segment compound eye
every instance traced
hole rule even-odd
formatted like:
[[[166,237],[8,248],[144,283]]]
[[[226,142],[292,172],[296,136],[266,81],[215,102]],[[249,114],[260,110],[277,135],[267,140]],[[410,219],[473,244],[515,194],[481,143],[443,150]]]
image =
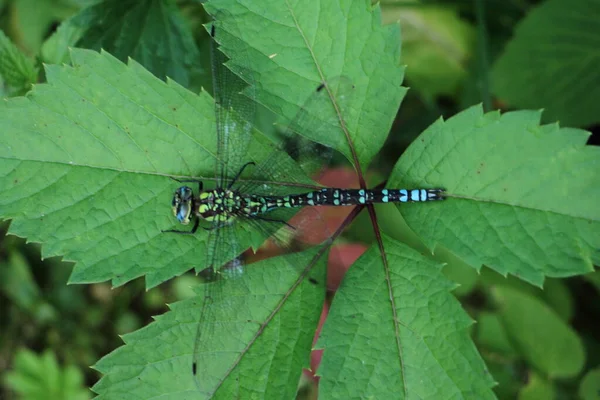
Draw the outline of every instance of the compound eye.
[[[176,217],[180,223],[184,224],[188,224],[190,221],[191,211],[192,207],[191,206],[191,202],[187,201],[189,202],[180,203],[176,214]]]
[[[184,224],[188,224],[191,220],[192,208],[192,203],[193,193],[191,189],[187,186],[183,186],[178,188],[174,194],[172,202],[172,210],[174,215],[180,223]]]

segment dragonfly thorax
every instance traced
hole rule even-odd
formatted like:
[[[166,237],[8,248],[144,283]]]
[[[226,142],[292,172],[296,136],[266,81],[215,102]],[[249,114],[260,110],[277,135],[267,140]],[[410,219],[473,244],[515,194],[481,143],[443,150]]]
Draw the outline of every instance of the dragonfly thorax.
[[[236,211],[243,207],[244,201],[237,191],[221,189],[218,188],[213,190],[201,192],[196,200],[196,215],[204,220],[211,221],[218,219],[220,223],[225,223],[237,213]]]
[[[228,222],[236,213],[236,211],[244,207],[245,202],[238,192],[230,190],[218,189],[200,192],[196,198],[191,188],[186,186],[181,186],[175,191],[172,202],[173,213],[180,223],[188,225],[194,216],[209,221],[218,220],[222,223]]]

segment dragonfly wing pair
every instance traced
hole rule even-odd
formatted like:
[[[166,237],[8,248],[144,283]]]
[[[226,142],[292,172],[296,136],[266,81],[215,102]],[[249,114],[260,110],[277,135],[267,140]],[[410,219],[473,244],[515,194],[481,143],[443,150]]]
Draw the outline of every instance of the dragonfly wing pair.
[[[197,269],[205,282],[193,354],[192,371],[198,390],[209,399],[218,390],[224,390],[229,396],[240,390],[239,365],[243,356],[263,330],[291,286],[311,273],[301,255],[288,255],[273,262],[278,265],[273,274],[282,274],[268,287],[263,297],[253,294],[252,288],[260,287],[262,282],[252,282],[253,277],[247,273],[247,258],[242,254],[250,247],[257,248],[269,237],[272,244],[288,253],[296,238],[309,228],[323,232],[327,229],[319,214],[311,210],[303,210],[300,216],[290,220],[300,209],[282,207],[264,214],[252,215],[244,213],[239,205],[220,218],[213,219],[208,234],[206,263]],[[243,80],[225,67],[228,59],[217,47],[221,36],[228,34],[218,21],[211,25],[213,78],[217,140],[216,163],[217,190],[228,191],[243,196],[282,196],[287,194],[308,192],[320,189],[308,175],[316,172],[327,164],[333,151],[328,147],[311,141],[299,134],[307,129],[316,135],[336,123],[316,116],[326,106],[325,91],[315,89],[306,104],[276,141],[254,134],[253,127],[255,106],[254,80],[249,68],[242,68]],[[236,65],[244,66],[248,59],[243,48],[236,56]],[[228,31],[236,29],[231,17],[226,17]],[[310,279],[323,285],[324,279]]]

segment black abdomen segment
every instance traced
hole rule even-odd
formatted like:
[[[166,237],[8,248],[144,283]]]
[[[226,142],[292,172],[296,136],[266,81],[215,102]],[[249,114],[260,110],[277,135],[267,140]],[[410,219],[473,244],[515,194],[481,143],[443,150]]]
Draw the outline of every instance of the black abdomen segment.
[[[292,207],[315,206],[323,205],[334,206],[362,205],[375,203],[420,202],[443,200],[444,189],[383,189],[379,190],[324,188],[324,189],[303,194],[277,197],[267,197],[263,198],[263,204],[267,206],[260,211],[263,212],[282,207]]]
[[[377,203],[402,202],[420,202],[438,200],[443,200],[442,189],[383,189],[379,190],[357,189],[346,189],[326,188],[319,191],[311,192],[303,195],[295,196],[299,198],[304,197],[307,205],[312,205],[311,202],[315,205],[359,205]]]

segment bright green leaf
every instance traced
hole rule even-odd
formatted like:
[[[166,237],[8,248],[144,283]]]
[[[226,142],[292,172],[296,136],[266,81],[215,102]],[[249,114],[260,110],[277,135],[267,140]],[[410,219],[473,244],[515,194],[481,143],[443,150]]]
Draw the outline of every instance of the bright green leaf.
[[[0,76],[8,86],[12,87],[17,91],[21,91],[28,90],[37,80],[37,69],[32,60],[27,57],[15,46],[5,34],[0,29]]]
[[[0,118],[7,134],[0,137],[1,180],[0,211],[3,218],[13,218],[9,232],[43,244],[43,257],[60,256],[77,262],[71,282],[97,282],[111,279],[118,285],[145,274],[150,287],[192,268],[188,260],[202,263],[204,259],[204,234],[186,241],[161,233],[161,229],[169,229],[175,223],[166,206],[170,204],[174,183],[166,175],[213,176],[214,123],[212,99],[205,93],[196,96],[171,81],[163,83],[133,61],[127,67],[106,53],[100,54],[91,51],[73,50],[73,67],[46,66],[48,85],[38,85],[28,96],[1,103]]]
[[[408,225],[401,213],[402,207],[394,207],[388,204],[377,204],[375,208],[378,220],[378,225],[381,231],[387,235],[395,239],[424,254],[430,253],[430,251],[420,236],[415,233]],[[443,271],[445,276],[458,284],[453,290],[453,294],[458,297],[465,296],[473,290],[479,279],[480,274],[465,262],[448,251],[444,248],[438,246],[434,254],[431,254],[432,259],[445,264]],[[364,219],[362,228],[358,230],[357,240],[365,241],[374,241],[366,235],[366,230],[371,227],[371,222],[366,213],[361,215]],[[356,220],[352,225],[356,227]]]
[[[211,335],[204,338],[204,345],[213,351],[202,356],[205,363],[198,366],[201,382],[194,382],[192,372],[192,356],[204,286],[199,289],[197,297],[174,304],[169,312],[157,318],[155,322],[136,332],[124,336],[125,345],[99,361],[95,367],[105,375],[93,389],[101,395],[97,399],[128,398],[134,392],[138,398],[191,399],[208,397],[216,391],[215,398],[294,398],[302,368],[307,366],[313,337],[323,301],[325,276],[325,256],[313,266],[313,258],[320,253],[313,251],[272,258],[249,266],[243,277],[227,281],[222,289],[227,295],[211,303],[219,321]]]
[[[440,120],[430,126],[407,150],[396,166],[388,183],[389,187],[444,186],[450,197],[445,202],[426,207],[416,204],[407,204],[400,207],[408,223],[432,248],[439,243],[477,269],[484,264],[504,275],[509,273],[539,286],[545,277],[563,277],[592,271],[594,263],[600,263],[600,208],[596,205],[600,194],[600,176],[597,172],[600,161],[600,148],[585,145],[590,133],[580,130],[539,124],[540,113],[529,111],[510,112],[501,115],[497,112],[483,113],[481,107],[472,107],[445,121]]]
[[[490,389],[493,383],[466,330],[472,322],[450,292],[453,286],[441,272],[441,265],[433,263],[407,246],[384,238],[387,263],[383,263],[378,247],[374,246],[362,256],[347,273],[337,293],[316,347],[325,349],[318,372],[320,376],[319,393],[326,398],[458,398],[471,397],[481,399],[494,397]]]
[[[554,378],[563,378],[576,376],[583,367],[585,359],[583,344],[575,331],[561,320],[547,305],[534,298],[507,287],[497,287],[493,292],[500,309],[499,314],[512,342],[524,358],[549,377]]]
[[[547,0],[529,13],[516,29],[514,38],[509,42],[503,55],[497,60],[492,72],[492,81],[495,94],[515,107],[526,108],[544,108],[546,117],[550,120],[558,120],[564,125],[587,126],[599,122],[598,101],[600,94],[600,53],[598,44],[600,40],[600,3],[596,0]]]

